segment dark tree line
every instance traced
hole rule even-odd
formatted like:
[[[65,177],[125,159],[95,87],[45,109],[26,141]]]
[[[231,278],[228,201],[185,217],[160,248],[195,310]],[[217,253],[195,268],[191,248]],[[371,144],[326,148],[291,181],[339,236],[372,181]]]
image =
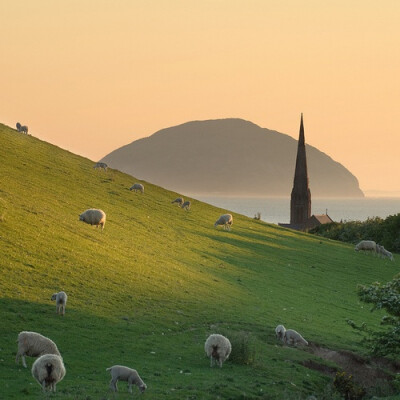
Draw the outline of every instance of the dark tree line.
[[[400,253],[400,212],[399,214],[388,216],[387,218],[383,219],[379,217],[370,218],[363,222],[357,221],[334,222],[334,223],[322,225],[311,230],[310,233],[333,239],[355,244],[362,240],[372,240],[382,245],[391,252]]]

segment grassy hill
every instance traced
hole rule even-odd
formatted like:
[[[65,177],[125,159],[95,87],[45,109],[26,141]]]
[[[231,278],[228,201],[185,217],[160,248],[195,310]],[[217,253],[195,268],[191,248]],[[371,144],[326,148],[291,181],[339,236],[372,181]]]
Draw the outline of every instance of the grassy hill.
[[[108,389],[110,374],[104,370],[116,363],[136,368],[148,387],[145,399],[299,399],[311,394],[325,393],[332,379],[300,364],[306,360],[323,361],[307,351],[283,346],[275,340],[274,327],[281,323],[300,332],[311,342],[333,349],[345,349],[363,353],[359,334],[348,326],[346,319],[378,326],[381,315],[370,311],[356,296],[356,284],[390,280],[397,271],[400,264],[356,253],[350,245],[291,231],[235,214],[232,231],[228,232],[212,227],[222,210],[192,199],[192,209],[187,212],[170,203],[178,194],[145,182],[145,194],[129,192],[129,188],[137,179],[115,170],[99,171],[93,169],[93,162],[4,126],[0,125],[0,386],[0,399],[42,399],[40,388],[26,369],[15,363],[17,334],[23,330],[37,331],[55,341],[64,357],[67,373],[54,398],[67,399],[107,399],[116,398]],[[234,342],[232,356],[221,369],[211,368],[204,352],[204,343],[209,333],[222,333],[229,337],[249,335],[255,354],[254,360],[248,365],[234,361]],[[108,216],[104,231],[78,221],[80,212],[92,207],[103,209]],[[55,302],[50,301],[51,293],[65,290],[69,296],[65,318],[55,314]],[[119,399],[131,398],[124,382],[119,382]],[[28,368],[34,359],[27,357]]]

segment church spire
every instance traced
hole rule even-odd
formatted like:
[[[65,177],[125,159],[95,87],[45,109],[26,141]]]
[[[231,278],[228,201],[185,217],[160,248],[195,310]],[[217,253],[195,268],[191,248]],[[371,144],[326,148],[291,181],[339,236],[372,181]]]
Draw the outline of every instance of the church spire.
[[[306,154],[303,118],[303,114],[301,114],[300,130],[299,135],[297,155],[293,187],[291,195],[291,209],[290,224],[304,224],[311,215],[311,193],[309,187]]]

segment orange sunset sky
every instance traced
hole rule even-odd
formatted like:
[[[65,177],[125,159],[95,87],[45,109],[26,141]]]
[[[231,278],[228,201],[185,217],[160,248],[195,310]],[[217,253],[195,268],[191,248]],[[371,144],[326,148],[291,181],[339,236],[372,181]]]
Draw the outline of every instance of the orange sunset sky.
[[[400,0],[338,0],[212,0],[107,0],[0,0],[0,122],[14,127],[17,121],[27,125],[32,135],[94,160],[99,159],[116,148],[161,129],[189,121],[234,117],[249,120],[263,127],[298,137],[300,113],[304,113],[306,142],[326,153],[349,169],[359,180],[361,189],[370,194],[382,193],[400,196]]]

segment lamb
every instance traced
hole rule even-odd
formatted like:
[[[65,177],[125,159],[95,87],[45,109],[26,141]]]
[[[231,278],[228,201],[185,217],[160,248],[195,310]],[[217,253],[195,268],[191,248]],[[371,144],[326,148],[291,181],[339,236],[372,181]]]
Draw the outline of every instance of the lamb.
[[[136,192],[139,191],[142,193],[144,193],[144,187],[143,185],[139,183],[136,183],[128,190],[132,191],[132,190]]]
[[[105,370],[110,372],[112,378],[110,382],[110,387],[114,392],[118,392],[117,384],[118,380],[124,381],[128,381],[128,389],[131,394],[132,392],[132,384],[137,385],[141,393],[142,393],[146,390],[147,386],[140,377],[137,371],[128,367],[119,365],[115,365]]]
[[[108,167],[108,165],[106,163],[102,162],[97,162],[94,166],[93,168],[96,169],[100,168],[104,170],[105,171],[107,171]]]
[[[106,219],[106,215],[103,210],[97,209],[89,209],[80,214],[79,216],[79,220],[91,225],[96,225],[96,227],[101,226],[103,231],[105,225]]]
[[[185,201],[181,206],[182,209],[186,209],[187,211],[189,210],[191,206],[191,202],[189,201]]]
[[[205,343],[205,351],[207,355],[210,359],[210,366],[211,368],[216,360],[219,365],[221,369],[223,362],[227,360],[231,352],[232,348],[229,339],[219,334],[211,334],[207,339]]]
[[[355,246],[355,251],[365,250],[366,251],[373,251],[375,254],[377,250],[376,244],[374,241],[370,240],[364,240],[360,242]]]
[[[31,372],[32,372],[32,375],[41,386],[44,392],[48,387],[51,391],[56,392],[56,384],[62,380],[66,374],[66,370],[61,356],[53,354],[45,354],[38,358],[33,364]]]
[[[64,291],[60,291],[62,292],[55,293],[51,296],[51,300],[56,300],[56,313],[59,314],[65,315],[65,309],[67,301],[68,296],[67,295]]]
[[[388,257],[392,262],[394,259],[392,253],[384,248],[385,247],[378,244],[377,245],[377,250],[376,250],[379,256],[382,256],[383,258]]]
[[[214,227],[218,226],[219,225],[223,225],[225,231],[226,229],[230,230],[233,223],[233,218],[231,214],[223,214],[225,215],[221,215],[217,221],[215,222]]]
[[[171,204],[176,203],[177,203],[180,208],[184,203],[184,199],[181,197],[176,198],[173,202],[172,200]]]
[[[278,325],[275,330],[276,336],[277,339],[282,341],[284,340],[284,336],[286,331],[285,327],[282,325]]]
[[[23,331],[19,333],[17,341],[18,347],[16,358],[17,365],[21,356],[22,358],[22,363],[25,368],[27,367],[25,356],[37,357],[46,354],[53,354],[61,356],[59,351],[55,343],[50,339],[36,332]]]
[[[308,343],[299,333],[294,330],[290,329],[289,329],[285,331],[283,341],[285,344],[292,345],[290,344],[295,345],[299,344],[304,345],[308,345]]]

